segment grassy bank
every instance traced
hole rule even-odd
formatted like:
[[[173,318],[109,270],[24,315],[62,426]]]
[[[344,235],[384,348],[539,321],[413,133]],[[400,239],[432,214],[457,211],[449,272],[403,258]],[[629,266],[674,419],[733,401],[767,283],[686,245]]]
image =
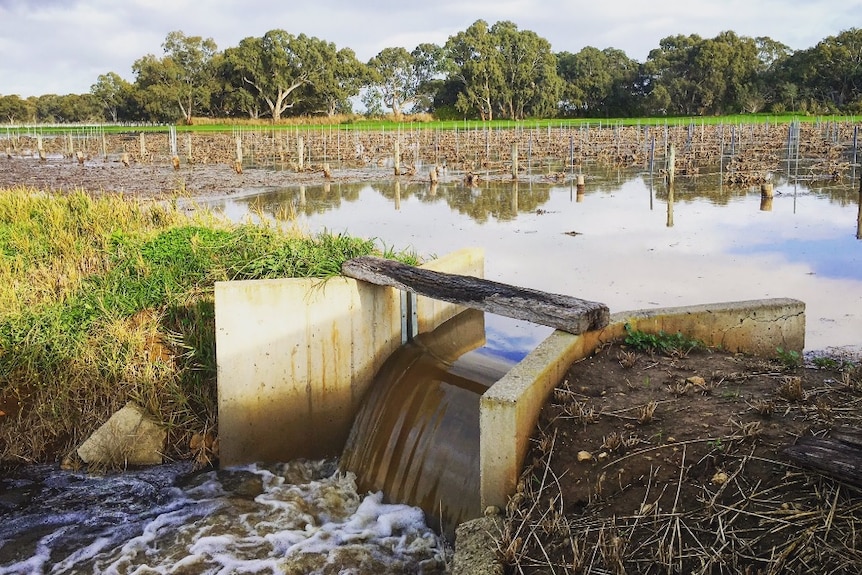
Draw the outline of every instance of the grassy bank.
[[[131,201],[111,196],[94,199],[82,191],[67,195],[52,195],[21,188],[0,191],[0,461],[28,463],[50,461],[71,453],[75,446],[128,400],[135,400],[169,428],[168,457],[187,458],[195,455],[189,445],[192,438],[217,429],[213,286],[215,281],[283,277],[326,277],[338,274],[343,260],[376,252],[374,241],[331,235],[311,237],[270,224],[234,224],[207,213],[188,214],[169,204]]]

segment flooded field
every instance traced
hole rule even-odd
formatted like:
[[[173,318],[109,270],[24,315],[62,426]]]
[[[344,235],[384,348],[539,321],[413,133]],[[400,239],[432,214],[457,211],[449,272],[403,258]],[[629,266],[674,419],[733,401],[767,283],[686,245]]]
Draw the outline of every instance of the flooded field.
[[[411,248],[423,255],[442,254],[468,246],[480,246],[486,250],[486,276],[490,279],[607,303],[612,311],[778,297],[798,298],[807,304],[807,348],[812,350],[835,346],[859,346],[862,321],[862,242],[859,238],[859,193],[847,182],[788,183],[784,177],[776,177],[772,201],[763,200],[758,186],[724,186],[718,173],[678,179],[671,202],[664,181],[638,169],[595,168],[585,173],[585,192],[580,195],[574,183],[529,182],[487,183],[469,187],[454,177],[433,187],[425,183],[334,183],[250,191],[233,197],[208,199],[202,203],[239,221],[256,213],[290,220],[309,232],[328,231],[376,238],[382,247]],[[520,348],[532,346],[547,334],[548,329],[500,318],[488,318],[490,344],[508,348],[514,357]]]
[[[485,249],[487,278],[606,303],[613,311],[778,297],[798,298],[807,304],[806,349],[810,352],[831,348],[860,352],[862,341],[862,195],[856,153],[858,125],[831,123],[749,126],[707,126],[693,122],[682,126],[438,131],[414,126],[392,132],[264,130],[210,135],[127,134],[102,136],[97,130],[48,137],[0,135],[0,187],[24,186],[59,192],[77,189],[180,202],[189,207],[214,209],[237,221],[267,218],[314,233],[323,231],[375,238],[381,248],[412,249],[426,258],[474,245]],[[23,476],[5,475],[0,486],[0,573],[169,572],[439,572],[445,569],[443,542],[429,529],[416,508],[387,505],[379,494],[358,494],[352,477],[334,473],[333,462],[295,462],[188,476],[183,469],[165,469],[108,481],[46,467]],[[485,320],[488,354],[517,362],[550,332],[549,328],[489,315]],[[671,143],[677,152],[676,183],[672,191],[664,181],[664,162]],[[773,183],[774,197],[762,197],[760,183]],[[438,168],[439,183],[430,184],[430,169]],[[238,140],[245,155],[237,168]],[[331,178],[324,178],[324,164],[331,164]]]

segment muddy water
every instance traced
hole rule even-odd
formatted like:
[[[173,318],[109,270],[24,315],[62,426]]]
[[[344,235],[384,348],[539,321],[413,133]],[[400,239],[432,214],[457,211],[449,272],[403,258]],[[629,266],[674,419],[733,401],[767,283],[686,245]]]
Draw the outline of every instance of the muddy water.
[[[422,508],[429,524],[454,541],[454,528],[465,520],[480,516],[479,481],[479,400],[482,394],[515,364],[484,349],[484,324],[482,311],[468,310],[437,328],[434,332],[420,335],[400,348],[386,362],[376,376],[369,395],[358,413],[341,461],[341,468],[355,472],[360,489],[372,491],[381,490],[394,501],[409,502]]]
[[[483,313],[470,309],[398,349],[382,367],[358,416],[340,465],[334,461],[295,461],[283,464],[254,465],[195,473],[185,462],[109,476],[94,476],[43,466],[4,473],[0,482],[0,574],[71,573],[444,573],[446,544],[440,533],[453,542],[455,527],[462,521],[479,515],[478,398],[513,365],[513,361],[488,350]]]
[[[193,474],[185,465],[168,465],[114,476],[96,477],[44,467],[27,469],[23,474],[7,473],[0,483],[0,574],[183,573],[205,574],[226,573],[317,573],[444,573],[444,542],[424,523],[422,510],[412,506],[385,504],[381,493],[358,492],[352,475],[337,472],[335,462],[295,462],[287,464],[245,467]]]
[[[423,255],[443,254],[467,246],[482,246],[486,252],[486,277],[496,280],[607,303],[612,311],[776,297],[798,298],[807,304],[806,349],[815,350],[837,346],[859,346],[862,329],[862,242],[857,239],[859,220],[858,177],[840,182],[813,181],[791,184],[776,174],[773,202],[762,202],[759,187],[727,187],[718,172],[677,178],[671,211],[667,190],[661,179],[639,170],[596,170],[586,171],[586,192],[579,195],[571,182],[482,183],[468,188],[453,174],[436,186],[392,182],[324,185],[250,191],[244,196],[211,201],[207,204],[240,220],[256,210],[269,215],[295,213],[297,225],[307,230],[341,232],[376,238],[383,247],[412,248]],[[530,348],[547,335],[549,329],[489,316],[487,320],[489,344],[500,349]]]

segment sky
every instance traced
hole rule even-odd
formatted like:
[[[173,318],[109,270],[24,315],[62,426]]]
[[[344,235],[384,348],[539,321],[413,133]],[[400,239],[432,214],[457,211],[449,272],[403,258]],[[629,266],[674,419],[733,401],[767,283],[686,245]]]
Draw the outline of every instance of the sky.
[[[422,42],[442,43],[481,18],[491,24],[505,19],[550,41],[553,52],[577,52],[587,46],[622,49],[630,58],[643,62],[664,37],[680,34],[710,38],[727,29],[748,37],[767,36],[796,50],[813,47],[821,40],[862,24],[862,0],[545,0],[436,0],[395,2],[388,0],[243,0],[0,0],[0,95],[16,94],[22,97],[88,92],[101,73],[114,72],[133,82],[132,63],[146,54],[163,55],[162,43],[169,32],[179,30],[188,35],[214,39],[220,50],[237,45],[244,37],[259,36],[272,29],[283,29],[297,36],[301,32],[354,50],[360,60],[367,61],[385,47],[403,47],[410,50]]]

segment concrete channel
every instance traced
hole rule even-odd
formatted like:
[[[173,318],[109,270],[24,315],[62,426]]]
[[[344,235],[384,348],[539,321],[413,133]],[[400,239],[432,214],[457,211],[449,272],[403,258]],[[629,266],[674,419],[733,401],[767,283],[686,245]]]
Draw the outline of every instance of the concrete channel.
[[[341,277],[328,279],[290,279],[220,282],[215,286],[216,340],[218,355],[218,394],[221,464],[227,466],[259,461],[270,462],[339,456],[362,400],[380,366],[401,344],[406,311],[399,290]],[[780,298],[612,313],[608,327],[578,335],[555,331],[480,397],[479,423],[480,508],[475,510],[477,524],[464,524],[457,532],[455,567],[457,573],[495,573],[492,547],[485,558],[474,550],[488,547],[485,508],[503,509],[516,484],[541,407],[571,364],[592,354],[601,345],[624,337],[625,325],[649,333],[681,333],[722,350],[774,357],[777,348],[801,352],[804,348],[805,304],[797,300]],[[484,277],[484,251],[469,247],[425,264],[427,268],[448,273]],[[418,333],[430,331],[465,308],[419,296],[412,312]],[[459,556],[459,549],[469,549],[470,558]]]

